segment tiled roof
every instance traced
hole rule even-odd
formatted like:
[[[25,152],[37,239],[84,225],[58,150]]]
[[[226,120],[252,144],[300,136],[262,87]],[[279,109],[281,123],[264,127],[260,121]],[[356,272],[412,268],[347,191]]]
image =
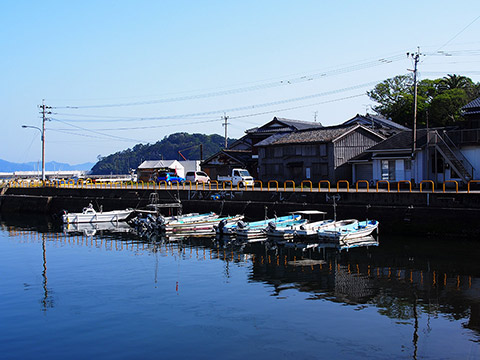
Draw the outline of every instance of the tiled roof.
[[[480,97],[472,101],[463,107],[462,110],[467,111],[469,113],[471,112],[467,110],[471,109],[480,108]]]
[[[311,122],[298,120],[294,120],[274,117],[271,121],[261,126],[246,130],[246,133],[269,133],[291,131],[295,131],[308,129],[313,128],[319,128],[323,126],[317,122]],[[278,123],[275,127],[274,123]]]
[[[359,122],[366,126],[373,121],[377,125],[385,128],[399,130],[408,130],[408,128],[395,122],[380,115],[373,115],[367,113],[366,115],[362,115],[358,114],[353,118],[343,123],[344,125],[348,125],[357,122]]]
[[[273,141],[269,142],[268,146],[269,145],[291,144],[296,143],[306,143],[325,142],[329,142],[337,138],[357,126],[358,125],[353,125],[348,127],[342,126],[326,127],[319,129],[312,129],[305,131],[300,131],[292,133],[287,134],[278,138]]]
[[[281,133],[277,133],[270,136],[256,144],[255,146],[266,146],[270,145],[279,139],[285,136],[290,133],[282,132]]]

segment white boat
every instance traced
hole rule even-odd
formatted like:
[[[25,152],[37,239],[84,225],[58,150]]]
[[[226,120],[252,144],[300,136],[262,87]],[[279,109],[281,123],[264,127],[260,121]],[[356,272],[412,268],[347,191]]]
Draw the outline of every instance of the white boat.
[[[333,222],[333,220],[324,220],[326,212],[315,210],[302,210],[294,212],[290,213],[301,215],[304,220],[297,223],[286,226],[274,227],[272,226],[267,229],[267,235],[275,240],[280,239],[306,238],[311,237],[318,237],[317,231],[323,226],[325,226]],[[311,222],[314,217],[318,219],[320,215],[323,220]]]
[[[335,221],[330,219],[328,220],[324,220],[313,222],[308,222],[304,224],[300,224],[300,225],[285,229],[284,239],[292,239],[296,238],[301,239],[318,238],[318,231],[323,228],[331,225]]]
[[[288,225],[293,223],[301,219],[301,215],[288,215],[281,217],[253,222],[245,223],[242,221],[238,221],[236,228],[236,232],[237,237],[249,239],[253,238],[264,237],[266,236],[266,229],[270,222],[274,222],[277,226],[280,225]]]
[[[98,212],[94,209],[92,204],[89,204],[89,206],[84,208],[81,213],[66,213],[62,215],[62,219],[64,223],[84,223],[107,222],[114,222],[125,221],[134,211],[134,209],[130,209],[109,211],[104,212],[102,211]]]
[[[342,220],[344,221],[337,222],[323,228],[318,231],[318,235],[319,239],[328,241],[332,241],[339,242],[337,241],[345,242],[353,239],[365,237],[371,235],[374,231],[378,229],[379,222],[375,220],[371,220],[363,221],[359,222],[358,220]]]

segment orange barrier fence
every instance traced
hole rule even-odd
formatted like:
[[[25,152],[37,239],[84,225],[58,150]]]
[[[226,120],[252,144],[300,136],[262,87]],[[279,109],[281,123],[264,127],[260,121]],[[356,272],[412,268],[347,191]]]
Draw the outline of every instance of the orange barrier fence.
[[[332,191],[331,190],[331,186],[329,181],[327,180],[321,180],[320,182],[319,180],[318,187],[320,193],[321,189],[321,185],[322,183],[326,183],[328,186],[328,192]]]
[[[455,185],[455,190],[457,194],[458,192],[458,188],[459,186],[457,181],[453,180],[446,180],[445,182],[444,180],[443,187],[443,191],[445,194],[446,190],[446,183],[454,183]]]
[[[422,192],[423,183],[424,184],[429,184],[427,183],[431,184],[432,194],[435,190],[435,185],[433,181],[431,180],[424,180],[420,182],[420,192]]]
[[[337,183],[337,192],[341,191],[340,190],[340,184],[342,183],[346,183],[347,187],[346,188],[348,193],[349,191],[349,182],[346,180],[338,180]]]
[[[275,190],[276,191],[278,192],[278,181],[274,180],[270,180],[270,182],[269,180],[267,184],[268,188],[268,191],[270,191],[270,184],[274,183],[276,187]]]
[[[287,185],[287,183],[292,183],[293,185],[293,190],[295,193],[295,182],[292,180],[286,180],[284,183],[284,191],[286,191]]]
[[[413,191],[412,190],[412,186],[410,181],[406,180],[399,180],[397,183],[397,190],[398,192],[402,191],[400,189],[401,184],[408,184],[409,186],[409,192]]]
[[[255,184],[258,184],[256,183],[260,184],[260,190],[263,191],[263,182],[260,180],[254,180],[252,187],[252,191],[254,190],[255,186]]]
[[[230,185],[230,190],[233,190],[233,182],[229,180],[225,181],[224,182],[223,180],[222,185],[223,190],[226,190],[226,185],[230,184],[228,185]]]
[[[380,191],[379,190],[379,184],[382,183],[386,183],[387,185],[387,191],[390,192],[390,182],[387,180],[378,180],[376,184],[376,192]]]
[[[312,192],[313,185],[311,181],[309,180],[305,180],[303,181],[302,181],[300,185],[301,186],[301,190],[303,193],[303,185],[304,183],[309,184],[310,188],[310,192]]]
[[[56,187],[79,188],[114,189],[130,188],[143,189],[172,189],[207,190],[207,183],[193,183],[189,181],[181,183],[178,181],[167,182],[162,179],[158,184],[154,182],[113,181],[105,182],[95,182],[88,178],[87,179],[69,180],[63,179],[42,181],[38,179],[19,179],[9,180],[5,182],[8,187],[16,188],[27,187]],[[264,191],[262,180],[254,180],[252,186],[246,186],[239,183],[236,187],[230,180],[219,182],[216,180],[211,180],[208,184],[208,190],[213,190]],[[422,180],[419,184],[419,192],[427,192],[435,193],[435,187],[442,185],[444,194],[447,190],[448,184],[453,184],[455,187],[455,193],[459,192],[460,183],[455,180],[445,180],[443,183],[437,184],[432,180]],[[396,182],[397,192],[413,192],[412,182],[408,180],[400,180]],[[302,180],[299,185],[301,193],[305,191],[309,188],[310,192],[317,191],[317,188],[311,180]],[[376,193],[383,189],[390,193],[391,185],[389,180],[378,180],[376,183]],[[336,184],[336,192],[350,191],[350,184],[348,180],[338,180]],[[367,180],[358,180],[355,184],[355,189],[357,193],[362,189],[366,189],[366,193],[370,191],[370,182]],[[318,192],[325,191],[331,192],[331,183],[327,180],[320,180],[318,183]],[[279,191],[279,182],[276,180],[269,180],[266,187],[268,191]],[[284,186],[284,192],[291,188],[295,193],[296,189],[296,184],[294,180],[287,180],[283,182]],[[470,180],[467,184],[467,193],[472,192],[472,186],[476,184],[480,184],[480,180]],[[386,189],[381,185],[386,183]]]
[[[369,192],[369,181],[365,180],[358,180],[356,183],[356,192],[358,192],[359,188],[359,183],[365,183],[366,185],[367,192]]]

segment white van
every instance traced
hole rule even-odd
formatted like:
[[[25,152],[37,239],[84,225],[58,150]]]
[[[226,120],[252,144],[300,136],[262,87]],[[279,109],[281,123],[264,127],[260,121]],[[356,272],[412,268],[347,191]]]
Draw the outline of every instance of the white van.
[[[205,172],[201,171],[190,171],[186,173],[186,180],[187,182],[190,181],[193,183],[208,183],[210,182],[210,178]]]

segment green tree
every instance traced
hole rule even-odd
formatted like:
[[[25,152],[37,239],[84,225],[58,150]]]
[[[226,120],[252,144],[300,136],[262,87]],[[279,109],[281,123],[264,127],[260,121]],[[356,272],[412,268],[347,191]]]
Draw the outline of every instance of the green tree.
[[[417,126],[426,126],[428,115],[429,126],[441,126],[450,125],[464,121],[460,113],[461,107],[479,96],[480,83],[475,84],[470,78],[464,76],[450,75],[440,79],[425,79],[418,82],[417,91]],[[384,81],[376,85],[373,90],[367,92],[368,96],[379,104],[372,108],[378,113],[400,124],[411,127],[413,125],[414,93],[413,79],[411,75],[399,75]]]

